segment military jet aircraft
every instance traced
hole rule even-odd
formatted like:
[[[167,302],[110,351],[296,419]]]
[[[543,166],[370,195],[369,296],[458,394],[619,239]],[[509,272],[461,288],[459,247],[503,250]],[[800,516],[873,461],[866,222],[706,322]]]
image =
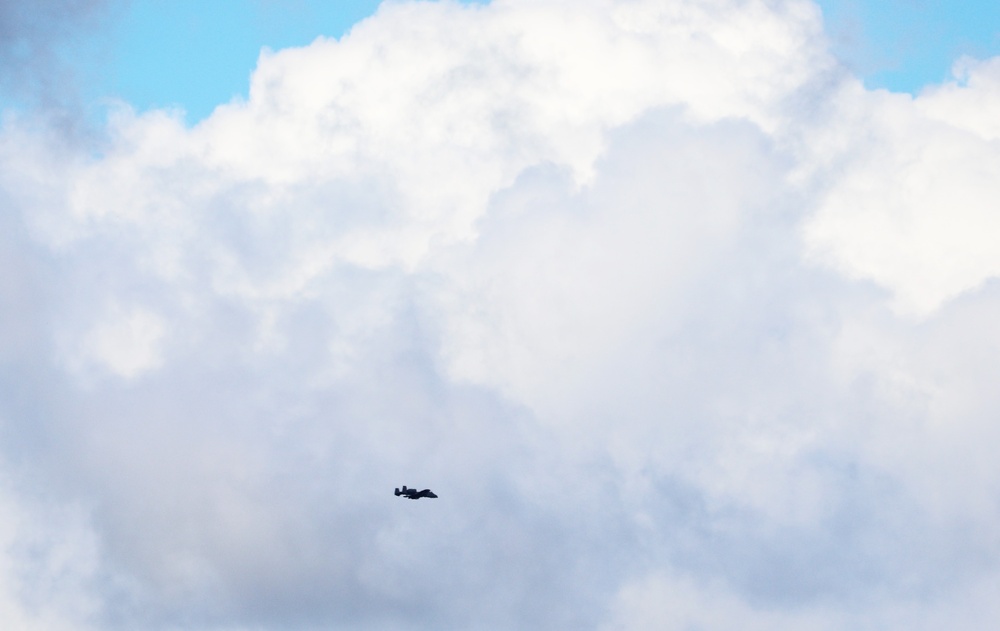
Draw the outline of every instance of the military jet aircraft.
[[[398,488],[395,489],[395,496],[403,496],[409,499],[414,500],[421,498],[438,498],[438,496],[429,489],[425,489],[421,491],[417,491],[416,489],[409,489],[404,485],[402,489]]]

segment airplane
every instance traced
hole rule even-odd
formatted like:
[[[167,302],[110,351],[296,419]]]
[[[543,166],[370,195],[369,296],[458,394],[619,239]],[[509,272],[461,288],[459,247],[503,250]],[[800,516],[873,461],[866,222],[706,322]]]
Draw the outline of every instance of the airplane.
[[[425,489],[421,491],[417,491],[416,489],[409,489],[404,485],[400,491],[399,487],[395,489],[395,496],[403,496],[409,499],[414,500],[425,497],[428,498],[438,498],[438,496],[429,489]]]

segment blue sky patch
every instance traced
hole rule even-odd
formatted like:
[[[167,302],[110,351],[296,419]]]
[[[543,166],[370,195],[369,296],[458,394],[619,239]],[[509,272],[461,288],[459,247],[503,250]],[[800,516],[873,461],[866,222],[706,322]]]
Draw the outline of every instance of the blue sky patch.
[[[964,0],[960,2],[941,0],[818,0],[835,53],[870,88],[885,88],[893,91],[916,93],[925,85],[939,83],[949,78],[952,64],[964,54],[981,59],[1000,54],[1000,3],[995,0]]]
[[[184,109],[189,123],[203,119],[217,106],[247,93],[249,79],[262,47],[274,49],[306,45],[321,36],[342,37],[356,23],[373,14],[379,5],[378,0],[353,0],[349,2],[330,2],[323,0],[299,0],[291,2],[234,0],[215,0],[208,2],[197,0],[137,0],[115,27],[110,65],[101,87],[105,94],[121,98],[140,110],[175,106]]]
[[[380,0],[211,0],[136,0],[117,7],[104,27],[63,43],[59,54],[80,77],[76,90],[89,114],[101,119],[109,98],[121,99],[140,111],[156,108],[179,108],[190,125],[208,116],[216,106],[248,93],[249,79],[262,47],[277,49],[308,44],[320,36],[342,37],[358,22],[376,13]],[[1000,54],[1000,3],[995,0],[878,0],[819,0],[834,54],[869,87],[916,94],[923,86],[949,79],[952,63],[965,54],[981,59]],[[17,93],[9,93],[2,100],[8,107],[22,102]]]

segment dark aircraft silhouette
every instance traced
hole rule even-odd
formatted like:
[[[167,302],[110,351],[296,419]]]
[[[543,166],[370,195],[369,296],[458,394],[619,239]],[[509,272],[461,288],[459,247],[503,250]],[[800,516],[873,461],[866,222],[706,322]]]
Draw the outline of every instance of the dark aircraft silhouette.
[[[414,500],[425,497],[428,498],[437,498],[438,496],[429,489],[425,489],[421,491],[417,491],[416,489],[409,489],[404,485],[400,491],[399,487],[395,489],[395,496],[403,496],[409,499]]]

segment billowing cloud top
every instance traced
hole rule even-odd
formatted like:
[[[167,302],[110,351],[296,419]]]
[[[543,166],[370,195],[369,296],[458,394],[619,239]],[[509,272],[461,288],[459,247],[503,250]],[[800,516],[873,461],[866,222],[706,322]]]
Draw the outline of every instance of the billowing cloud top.
[[[997,225],[1000,62],[961,59],[953,81],[911,96],[866,90],[828,55],[819,10],[806,0],[495,0],[488,5],[392,1],[338,42],[321,38],[303,48],[262,52],[246,100],[225,104],[193,128],[172,112],[117,110],[101,143],[87,147],[26,116],[8,118],[0,135],[0,427],[3,433],[0,618],[10,628],[49,629],[893,629],[988,628],[1000,618],[999,470],[993,465],[1000,405],[991,377],[1000,360]],[[403,484],[436,490],[437,500],[401,501],[390,490]]]

